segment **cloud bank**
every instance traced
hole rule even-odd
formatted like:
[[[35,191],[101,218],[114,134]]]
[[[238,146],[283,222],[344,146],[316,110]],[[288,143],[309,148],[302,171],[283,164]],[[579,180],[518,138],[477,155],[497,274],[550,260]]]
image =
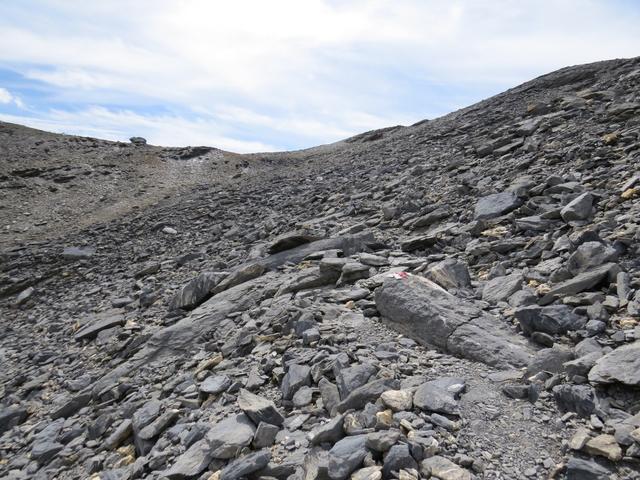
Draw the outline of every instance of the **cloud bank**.
[[[439,116],[559,67],[603,59],[634,56],[640,52],[640,6],[633,1],[557,0],[476,0],[443,2],[432,0],[349,0],[293,0],[216,2],[201,0],[152,0],[96,2],[26,1],[0,3],[0,119],[52,130],[116,139],[142,134],[152,143],[168,145],[207,144],[240,152],[300,148],[334,141],[366,130]]]

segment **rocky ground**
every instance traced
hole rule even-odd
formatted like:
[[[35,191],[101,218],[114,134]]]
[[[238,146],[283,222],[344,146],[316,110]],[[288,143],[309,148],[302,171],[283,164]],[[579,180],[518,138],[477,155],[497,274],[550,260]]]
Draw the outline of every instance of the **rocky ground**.
[[[170,149],[49,134],[7,124],[0,125],[2,215],[0,293],[3,334],[0,341],[0,477],[14,479],[358,479],[640,479],[640,226],[640,58],[567,68],[539,78],[480,103],[435,120],[363,134],[335,144],[303,151],[242,156],[210,149]]]

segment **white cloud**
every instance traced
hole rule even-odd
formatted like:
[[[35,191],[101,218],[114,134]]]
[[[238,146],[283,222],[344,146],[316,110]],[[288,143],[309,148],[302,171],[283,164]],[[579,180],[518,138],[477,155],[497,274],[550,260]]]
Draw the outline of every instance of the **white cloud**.
[[[7,104],[12,102],[13,98],[9,91],[1,87],[0,88],[0,103]]]
[[[24,104],[20,98],[12,94],[6,88],[0,87],[0,104],[8,105],[9,104],[13,104],[20,108],[24,108]]]
[[[32,9],[8,2],[0,6],[0,65],[9,65],[26,78],[46,83],[55,90],[55,98],[78,105],[118,103],[132,109],[147,105],[175,107],[183,116],[190,112],[205,112],[206,122],[222,120],[253,134],[256,140],[279,133],[278,145],[286,145],[288,135],[307,145],[335,140],[360,131],[402,122],[409,123],[457,108],[461,99],[478,99],[562,66],[610,58],[635,56],[640,51],[639,8],[614,0],[459,0],[448,2],[433,0],[272,0],[238,0],[231,2],[150,0],[97,2],[72,2],[49,0]],[[186,131],[178,136],[175,129],[153,130],[170,135],[159,143],[175,143],[179,139],[190,138]],[[456,91],[444,99],[434,85]],[[198,119],[189,119],[197,132]]]

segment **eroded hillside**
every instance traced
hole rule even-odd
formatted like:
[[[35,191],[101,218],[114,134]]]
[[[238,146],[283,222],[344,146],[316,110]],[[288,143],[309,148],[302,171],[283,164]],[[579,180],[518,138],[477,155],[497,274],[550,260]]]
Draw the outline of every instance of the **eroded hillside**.
[[[302,151],[242,156],[214,150],[166,149],[55,135],[4,124],[0,130],[3,245],[0,282],[4,334],[1,341],[0,473],[10,478],[144,478],[415,479],[640,478],[640,268],[638,261],[640,122],[640,60],[631,58],[562,69],[440,119],[363,134],[338,143]]]

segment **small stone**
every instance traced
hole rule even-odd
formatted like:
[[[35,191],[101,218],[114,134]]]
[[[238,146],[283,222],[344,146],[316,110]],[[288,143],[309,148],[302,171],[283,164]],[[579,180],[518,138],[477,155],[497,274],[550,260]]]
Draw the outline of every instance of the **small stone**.
[[[122,308],[134,302],[134,299],[130,297],[119,297],[121,298],[116,298],[111,301],[111,304],[113,308]]]
[[[137,136],[133,136],[135,137],[131,137],[129,140],[134,146],[139,147],[144,146],[147,144],[147,140],[145,138]]]
[[[414,405],[422,410],[455,415],[459,414],[459,405],[456,396],[460,394],[465,388],[465,382],[463,379],[454,377],[446,377],[427,382],[419,386],[414,394],[413,401]]]
[[[413,403],[413,396],[411,392],[407,390],[388,390],[381,395],[381,399],[384,405],[391,409],[395,412],[411,410]]]
[[[280,429],[278,426],[268,423],[264,422],[260,422],[256,430],[252,444],[254,448],[260,448],[271,447],[274,443],[276,436]]]
[[[595,365],[590,371],[588,375],[589,381],[595,383],[621,383],[630,386],[640,386],[640,341],[635,341],[634,343],[628,344],[618,348],[598,359]]]
[[[491,219],[505,214],[520,206],[522,203],[515,193],[511,192],[502,192],[481,197],[476,204],[474,218],[477,219]]]
[[[459,427],[457,423],[452,421],[446,417],[442,415],[436,413],[432,413],[430,417],[432,423],[437,426],[441,427],[449,431],[456,431]]]
[[[22,291],[17,297],[15,303],[16,306],[20,306],[24,304],[32,297],[36,290],[32,287],[28,287],[28,288]]]
[[[65,247],[62,253],[62,257],[67,260],[87,259],[91,257],[95,254],[96,250],[90,247]]]
[[[576,432],[572,437],[569,442],[569,447],[574,450],[580,450],[584,447],[587,442],[591,437],[590,436],[589,431],[584,428],[579,428]]]
[[[593,201],[593,194],[586,192],[577,197],[559,211],[562,218],[565,222],[577,221],[587,219],[591,213]]]
[[[249,475],[266,467],[271,459],[271,453],[268,449],[264,449],[257,452],[253,452],[249,454],[236,459],[230,462],[222,471],[220,475],[220,480],[235,480],[248,477]]]
[[[354,472],[351,476],[351,480],[381,480],[382,476],[382,467],[378,466],[372,466],[370,467],[363,468]]]
[[[208,443],[205,439],[201,439],[190,446],[183,454],[179,456],[170,468],[162,473],[165,477],[171,480],[177,480],[181,479],[192,478],[198,475],[205,470],[211,460],[210,451],[210,447]]]
[[[309,439],[312,445],[318,445],[322,443],[334,443],[344,437],[343,425],[344,419],[344,415],[338,415],[328,422],[317,427],[311,432],[309,434]]]
[[[282,425],[284,421],[284,418],[276,408],[273,402],[250,392],[245,389],[241,389],[238,398],[238,405],[249,417],[257,425],[263,422],[278,426]]]
[[[310,369],[307,365],[292,364],[283,378],[281,386],[283,398],[286,400],[291,400],[296,391],[303,386],[309,386],[311,381],[310,373]]]
[[[587,441],[584,447],[584,450],[591,455],[596,455],[605,457],[612,461],[619,461],[622,457],[622,450],[616,441],[613,435],[601,434]]]
[[[470,472],[464,469],[447,459],[441,456],[436,455],[422,461],[420,467],[422,475],[428,478],[431,476],[435,477],[441,480],[471,480],[471,476]]]
[[[207,377],[201,384],[199,388],[202,393],[209,394],[218,394],[225,391],[232,383],[230,378],[226,375],[216,375]]]
[[[390,478],[393,471],[399,471],[402,469],[418,469],[418,464],[412,456],[410,452],[408,444],[396,444],[390,448],[384,458],[383,475],[384,478]]]
[[[256,428],[248,417],[244,414],[229,417],[213,426],[206,435],[206,439],[210,447],[210,454],[212,458],[223,459],[227,459],[235,457],[245,447],[251,444]]]
[[[366,443],[367,448],[380,452],[385,452],[398,442],[400,438],[401,434],[398,430],[388,430],[386,431],[375,432],[367,434]]]
[[[608,480],[612,472],[592,460],[586,460],[576,457],[572,457],[567,461],[566,480]]]
[[[105,318],[89,323],[77,331],[74,336],[75,340],[91,339],[94,338],[103,330],[109,329],[114,327],[124,325],[125,321],[124,317],[120,315],[112,315]]]

